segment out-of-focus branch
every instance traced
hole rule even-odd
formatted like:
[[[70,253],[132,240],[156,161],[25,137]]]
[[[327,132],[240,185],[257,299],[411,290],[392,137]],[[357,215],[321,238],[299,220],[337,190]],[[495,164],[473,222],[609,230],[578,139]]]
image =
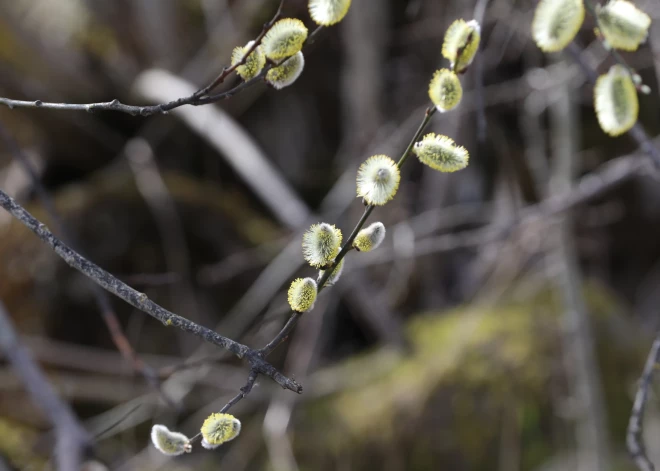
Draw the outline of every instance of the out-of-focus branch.
[[[298,228],[307,217],[309,212],[304,203],[291,189],[289,185],[281,176],[252,137],[226,113],[217,107],[208,107],[200,110],[186,109],[178,110],[175,114],[224,155],[227,161],[269,209],[283,222],[291,228]],[[159,101],[183,93],[191,93],[193,89],[192,85],[176,76],[161,70],[148,70],[137,77],[134,87],[136,92],[150,100]]]
[[[160,381],[154,370],[140,358],[130,344],[113,309],[107,294],[97,284],[92,284],[93,295],[104,322],[117,349],[136,372],[142,375],[150,386],[154,388],[160,394],[164,401],[172,406],[175,406],[163,393],[160,387]],[[58,232],[62,233],[62,238],[74,246],[79,245],[66,227],[58,213],[51,197],[45,187],[41,184],[37,172],[32,164],[20,147],[0,122],[0,138],[5,144],[13,157],[29,176],[33,188],[36,192],[45,210]]]
[[[654,465],[649,459],[646,453],[642,435],[643,431],[643,419],[647,400],[654,372],[660,363],[660,332],[654,340],[645,364],[639,383],[629,421],[627,432],[627,447],[629,452],[637,467],[641,471],[655,471]]]
[[[248,360],[252,369],[271,378],[285,389],[289,389],[298,393],[302,393],[302,387],[292,380],[286,377],[265,361],[259,352],[191,321],[186,318],[170,312],[149,299],[146,294],[138,292],[98,266],[73,250],[56,237],[44,224],[39,221],[7,194],[0,190],[0,205],[22,223],[31,230],[44,242],[48,245],[68,264],[108,291],[124,300],[133,306],[159,320],[166,326],[174,326],[184,331],[195,335],[230,352],[239,358]]]
[[[18,337],[4,304],[0,300],[0,346],[15,372],[20,378],[33,401],[47,416],[55,431],[56,439],[56,456],[57,468],[62,471],[78,471],[86,456],[90,452],[93,445],[92,438],[80,423],[69,406],[59,398],[57,394]]]
[[[563,307],[562,341],[564,358],[571,389],[576,405],[575,419],[577,446],[576,471],[606,470],[609,462],[608,455],[607,417],[601,382],[588,310],[581,288],[583,282],[573,235],[571,213],[567,212],[557,219],[557,225],[549,230],[554,247],[549,256],[557,262],[556,281]],[[578,124],[576,106],[572,101],[569,86],[565,84],[556,89],[557,96],[550,108],[552,139],[553,168],[549,188],[550,192],[571,190],[580,160],[576,158]]]

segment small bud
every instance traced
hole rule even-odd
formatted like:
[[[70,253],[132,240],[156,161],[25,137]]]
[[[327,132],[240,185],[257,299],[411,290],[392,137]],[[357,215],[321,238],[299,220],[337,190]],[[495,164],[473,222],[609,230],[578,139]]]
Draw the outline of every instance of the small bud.
[[[359,168],[357,176],[357,195],[364,198],[367,204],[374,205],[383,205],[392,199],[397,192],[400,180],[400,172],[396,163],[389,157],[385,155],[375,155],[366,160]]]
[[[585,12],[583,0],[540,0],[537,5],[532,25],[532,35],[538,47],[545,52],[556,52],[562,50],[573,40],[584,21]]]
[[[428,92],[431,100],[440,112],[444,112],[455,108],[460,102],[462,98],[462,87],[458,76],[453,72],[447,69],[441,69],[436,71],[430,83]]]
[[[325,223],[313,224],[308,231],[303,236],[302,245],[304,258],[311,266],[319,268],[324,266],[331,262],[337,256],[342,240],[342,235],[341,230],[332,225]]]
[[[381,222],[376,222],[365,228],[359,231],[353,242],[353,247],[357,250],[363,252],[368,252],[377,248],[381,244],[385,237],[386,232],[385,227]]]
[[[241,422],[232,415],[223,413],[213,413],[204,422],[201,428],[201,433],[203,437],[203,445],[206,449],[211,449],[217,446],[232,440],[238,436],[241,430]],[[205,441],[208,446],[204,446]]]
[[[259,46],[251,52],[244,65],[238,66],[236,70],[238,74],[244,81],[248,81],[258,75],[265,65],[266,61],[265,55],[261,46]],[[231,65],[233,66],[242,61],[246,53],[253,45],[255,41],[250,41],[245,47],[236,47],[233,51],[231,58]]]
[[[599,123],[604,132],[612,136],[617,136],[631,129],[637,119],[639,106],[636,88],[628,71],[622,65],[613,65],[607,73],[599,77],[594,88],[594,106]]]
[[[462,19],[458,19],[453,22],[447,30],[444,39],[442,50],[442,55],[450,61],[452,69],[458,73],[464,72],[472,62],[479,47],[480,41],[480,25],[476,20],[466,21]]]
[[[288,293],[288,301],[292,310],[299,312],[305,312],[312,309],[317,295],[317,283],[311,278],[298,278],[291,283]]]
[[[311,16],[314,22],[320,25],[327,26],[333,25],[341,21],[347,13],[351,4],[351,0],[309,0],[308,8]]]
[[[274,61],[278,61],[292,56],[301,50],[303,45],[307,38],[308,31],[304,24],[300,20],[291,18],[285,18],[276,22],[271,29],[267,32],[262,41],[262,44],[266,57]]]
[[[171,431],[164,425],[157,424],[152,427],[151,438],[153,445],[162,453],[166,455],[173,456],[181,455],[185,452],[190,452],[191,448],[188,437],[180,433]]]
[[[452,172],[460,170],[468,166],[469,156],[468,152],[464,147],[456,145],[452,139],[446,136],[429,133],[414,145],[413,151],[418,157],[421,162],[436,170],[443,172]]]
[[[641,86],[640,84],[639,90],[641,93],[647,95],[651,93],[651,89],[648,85],[642,84]]]
[[[636,73],[632,75],[632,77],[633,83],[637,86],[641,85],[642,83],[642,79],[640,75]]]
[[[326,287],[333,286],[340,278],[343,271],[344,266],[345,258],[342,259],[337,266],[330,275],[326,281],[324,285]],[[318,276],[317,284],[325,274],[325,270],[320,270]]]
[[[596,14],[600,32],[612,48],[630,51],[637,50],[640,44],[646,41],[651,22],[651,18],[646,13],[639,9],[632,3],[626,0],[612,0],[602,6],[596,5]]]
[[[266,81],[276,89],[281,89],[293,84],[302,73],[305,63],[304,57],[302,52],[297,52],[296,54],[286,60],[280,65],[269,70],[266,75]]]

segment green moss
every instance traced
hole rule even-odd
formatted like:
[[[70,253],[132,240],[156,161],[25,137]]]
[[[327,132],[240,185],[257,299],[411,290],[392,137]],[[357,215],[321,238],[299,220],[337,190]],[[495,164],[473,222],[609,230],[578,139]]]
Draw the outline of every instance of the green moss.
[[[414,318],[406,328],[413,352],[405,356],[388,351],[371,352],[348,360],[327,373],[342,384],[336,393],[308,407],[311,429],[296,435],[296,446],[317,449],[318,440],[331,447],[336,456],[364,457],[376,451],[397,447],[406,449],[414,466],[406,469],[432,470],[441,462],[446,469],[490,470],[497,459],[503,429],[512,430],[520,450],[521,469],[533,469],[565,449],[566,442],[555,443],[553,433],[559,421],[567,431],[573,426],[568,419],[559,419],[556,407],[557,395],[567,396],[567,381],[564,375],[564,355],[562,351],[560,296],[549,289],[527,299],[507,301],[495,306],[469,306],[442,313],[432,313]],[[605,287],[589,283],[584,289],[593,325],[613,436],[622,437],[631,404],[626,390],[640,370],[646,348],[614,339],[637,338],[618,303]],[[433,443],[419,440],[421,436],[433,438]],[[378,467],[377,459],[371,466]]]

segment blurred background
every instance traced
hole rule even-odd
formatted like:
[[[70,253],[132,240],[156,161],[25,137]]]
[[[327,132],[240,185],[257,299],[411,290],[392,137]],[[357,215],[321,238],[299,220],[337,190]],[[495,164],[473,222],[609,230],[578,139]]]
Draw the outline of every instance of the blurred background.
[[[210,453],[197,445],[192,454],[168,459],[151,447],[148,431],[155,422],[194,436],[206,416],[219,410],[247,380],[248,366],[194,337],[164,326],[113,296],[109,301],[133,349],[162,381],[159,392],[121,356],[97,305],[92,285],[5,212],[0,212],[0,296],[24,341],[55,387],[97,439],[97,457],[111,469],[352,470],[633,470],[625,449],[625,432],[639,376],[658,324],[660,296],[660,184],[651,176],[633,176],[564,211],[553,204],[581,179],[637,149],[630,137],[610,138],[600,130],[592,106],[592,88],[569,54],[543,55],[529,37],[535,1],[355,0],[344,22],[323,31],[305,51],[306,69],[296,84],[279,92],[260,84],[213,106],[184,108],[166,115],[137,117],[110,111],[93,113],[0,107],[0,123],[20,144],[82,254],[165,307],[250,346],[258,348],[274,337],[289,316],[285,292],[294,276],[316,276],[302,259],[300,236],[312,222],[336,223],[347,237],[364,210],[354,191],[358,165],[373,153],[400,157],[424,116],[429,78],[445,62],[440,53],[444,31],[455,18],[482,18],[482,42],[477,61],[462,78],[464,97],[459,109],[434,117],[428,130],[450,136],[470,151],[470,167],[455,174],[442,174],[409,159],[396,199],[372,214],[388,228],[385,244],[371,254],[349,253],[342,279],[304,316],[293,336],[268,359],[305,387],[302,396],[281,389],[262,376],[251,394],[231,411],[244,423],[240,438]],[[276,0],[15,0],[0,2],[0,96],[18,99],[79,103],[118,100],[131,104],[162,102],[191,93],[217,75],[235,47],[255,38],[277,9]],[[44,469],[53,445],[49,422],[5,361],[0,362],[0,469]],[[652,26],[648,43],[626,57],[653,92],[640,98],[640,121],[651,137],[659,133],[660,28]],[[37,197],[34,184],[4,144],[0,146],[0,186],[59,234]],[[584,59],[602,73],[614,62],[595,37],[589,17],[577,39]],[[644,431],[651,458],[660,461],[660,412],[652,394]],[[284,14],[311,24],[304,0],[285,0]],[[638,6],[659,19],[658,2],[638,0]]]

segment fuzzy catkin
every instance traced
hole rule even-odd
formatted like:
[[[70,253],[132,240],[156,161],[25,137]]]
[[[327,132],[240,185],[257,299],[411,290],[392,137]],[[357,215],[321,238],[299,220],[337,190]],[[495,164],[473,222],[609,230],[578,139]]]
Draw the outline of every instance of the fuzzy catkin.
[[[584,20],[585,12],[583,0],[540,0],[536,8],[534,18],[532,22],[532,36],[538,47],[545,52],[556,52],[563,49],[574,39]]]
[[[215,446],[225,443],[234,439],[240,434],[241,428],[241,422],[232,415],[224,413],[213,413],[203,422],[201,429],[201,433],[207,444]]]

